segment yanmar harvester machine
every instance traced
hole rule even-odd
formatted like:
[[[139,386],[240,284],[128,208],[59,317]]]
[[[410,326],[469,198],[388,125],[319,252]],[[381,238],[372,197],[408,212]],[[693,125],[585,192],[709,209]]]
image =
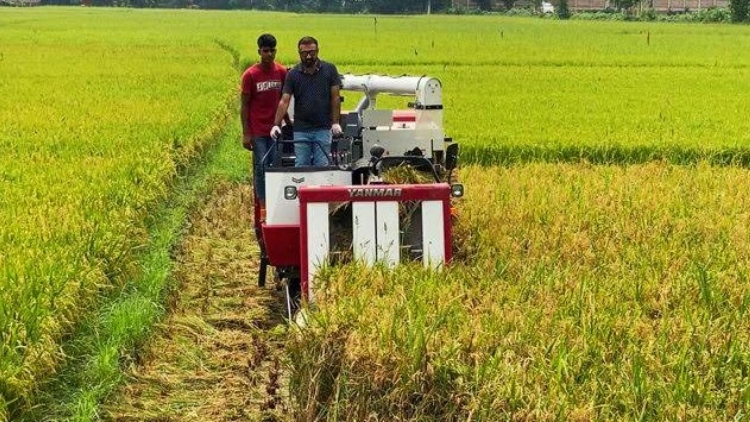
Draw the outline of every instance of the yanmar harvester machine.
[[[450,262],[452,255],[452,198],[463,196],[463,185],[450,181],[458,159],[458,145],[443,133],[443,108],[440,82],[433,77],[358,75],[342,75],[342,91],[358,91],[364,94],[352,112],[342,113],[341,121],[345,136],[334,138],[328,167],[294,167],[294,142],[288,132],[268,150],[273,162],[265,167],[266,209],[262,210],[257,199],[255,203],[255,232],[262,252],[258,284],[264,287],[268,265],[275,267],[275,276],[286,288],[289,318],[303,296],[312,303],[315,296],[315,274],[322,266],[356,260],[369,264],[382,263],[390,267],[406,260],[418,260],[428,267],[438,268]],[[413,100],[405,110],[375,109],[378,94],[413,96]],[[393,181],[389,175],[400,175],[401,180]],[[423,178],[412,178],[415,173]]]

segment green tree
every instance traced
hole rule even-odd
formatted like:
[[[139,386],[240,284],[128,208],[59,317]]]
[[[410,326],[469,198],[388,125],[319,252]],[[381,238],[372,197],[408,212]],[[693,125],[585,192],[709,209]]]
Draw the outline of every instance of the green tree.
[[[424,0],[370,0],[366,1],[368,5],[367,9],[371,12],[376,13],[392,14],[393,13],[424,13],[426,10]],[[432,2],[434,7],[436,2]]]
[[[509,10],[513,8],[515,4],[515,0],[501,0],[501,2],[505,10]]]
[[[750,0],[730,0],[730,8],[732,16],[732,21],[737,23],[748,22],[750,5]]]
[[[367,11],[367,0],[342,0],[342,12],[347,13],[361,13]]]
[[[476,2],[479,9],[483,11],[490,11],[492,10],[493,2],[492,0],[477,0]]]

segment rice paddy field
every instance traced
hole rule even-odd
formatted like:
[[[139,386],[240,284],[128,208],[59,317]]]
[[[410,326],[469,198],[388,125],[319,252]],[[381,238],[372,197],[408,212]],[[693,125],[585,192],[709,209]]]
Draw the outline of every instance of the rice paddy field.
[[[285,349],[290,420],[747,420],[750,402],[750,326],[747,321],[750,205],[746,196],[750,158],[750,28],[743,26],[567,21],[491,16],[346,16],[180,10],[0,7],[0,421],[19,419],[37,406],[39,388],[53,381],[71,358],[64,351],[79,327],[102,313],[106,297],[129,292],[129,282],[147,270],[139,254],[149,247],[155,209],[228,132],[237,134],[237,91],[240,71],[255,60],[255,40],[261,32],[273,32],[279,40],[278,60],[289,65],[296,63],[296,41],[305,34],[319,39],[322,58],[335,63],[342,73],[428,74],[442,80],[447,133],[462,145],[461,180],[467,187],[456,229],[457,262],[439,274],[406,267],[391,272],[347,266],[321,275],[327,287],[308,331],[290,332]],[[145,304],[115,323],[117,332],[148,332],[163,304]],[[113,362],[132,354],[137,344],[114,344]],[[238,147],[233,160],[248,160]]]

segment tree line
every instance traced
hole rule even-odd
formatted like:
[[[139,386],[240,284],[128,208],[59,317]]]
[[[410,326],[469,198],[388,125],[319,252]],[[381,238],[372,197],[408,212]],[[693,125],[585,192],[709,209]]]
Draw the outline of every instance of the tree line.
[[[466,12],[468,8],[467,0],[0,0],[0,5],[19,5],[32,4],[55,5],[76,5],[147,8],[189,8],[212,9],[244,9],[267,10],[306,13],[349,13],[408,14]],[[497,11],[510,10],[515,6],[516,0],[474,0],[470,5],[477,11]],[[730,0],[731,21],[740,23],[750,21],[750,0]],[[569,17],[568,0],[553,0],[558,18],[565,19]],[[640,0],[614,0],[617,9],[628,9],[638,4]],[[538,7],[543,0],[532,0],[526,2]]]
[[[267,10],[294,12],[362,13],[376,13],[389,14],[434,12],[439,13],[447,12],[452,6],[451,0],[41,0],[40,4],[53,5],[75,5],[82,4],[94,6],[130,7],[143,8],[190,8],[213,9],[244,9]],[[480,3],[490,3],[485,0]]]

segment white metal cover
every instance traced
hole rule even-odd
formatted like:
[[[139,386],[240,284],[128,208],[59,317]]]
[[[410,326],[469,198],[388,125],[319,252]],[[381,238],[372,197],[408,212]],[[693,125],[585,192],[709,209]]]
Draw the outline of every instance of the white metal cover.
[[[444,211],[442,201],[423,201],[422,206],[422,227],[423,261],[425,266],[436,268],[442,265],[445,261],[445,228],[443,222]]]
[[[398,264],[400,260],[400,239],[399,211],[398,202],[394,201],[380,201],[375,203],[376,211],[376,226],[377,246],[376,255],[379,262],[385,263],[387,267],[392,267]]]
[[[353,247],[353,255],[355,259],[361,260],[370,266],[380,261],[389,267],[395,266],[400,260],[400,249],[399,241],[400,225],[398,211],[398,202],[392,201],[384,201],[380,202],[356,202],[352,203]]]
[[[266,225],[275,225],[299,224],[299,199],[285,200],[284,195],[284,186],[294,186],[298,189],[302,186],[342,186],[351,184],[351,172],[343,170],[327,169],[314,169],[308,172],[299,172],[267,171],[265,175],[266,182]]]
[[[374,95],[381,93],[387,93],[401,95],[415,95],[420,88],[427,85],[429,80],[436,82],[439,90],[440,84],[438,80],[430,77],[410,76],[400,76],[396,77],[380,75],[358,75],[346,74],[342,76],[342,89],[347,90],[363,92]],[[430,84],[430,91],[433,90],[432,84]]]
[[[369,265],[379,262],[391,267],[400,263],[400,236],[399,201],[375,201],[371,202],[352,202],[353,257]],[[445,262],[445,237],[444,206],[441,200],[422,201],[422,228],[423,262],[425,267],[440,268]],[[307,212],[308,282],[311,283],[318,268],[327,262],[330,247],[329,242],[329,203],[307,203]]]
[[[439,138],[439,142],[434,142],[432,137],[437,135],[439,132],[418,132],[415,130],[369,130],[365,129],[362,133],[363,139],[363,151],[368,151],[376,144],[386,149],[384,156],[396,156],[403,155],[417,147],[422,151],[425,156],[430,157],[433,151],[433,145],[439,145],[442,150],[443,138]]]
[[[314,282],[314,275],[320,267],[326,264],[330,248],[329,227],[329,207],[328,203],[312,203],[307,205],[307,234],[308,268],[308,284],[309,300],[313,302]]]
[[[393,122],[393,110],[387,109],[370,109],[362,111],[362,126],[367,128],[372,127],[390,127]]]
[[[352,212],[353,254],[356,259],[360,259],[368,265],[373,265],[377,259],[376,246],[375,202],[354,202],[352,205]]]

